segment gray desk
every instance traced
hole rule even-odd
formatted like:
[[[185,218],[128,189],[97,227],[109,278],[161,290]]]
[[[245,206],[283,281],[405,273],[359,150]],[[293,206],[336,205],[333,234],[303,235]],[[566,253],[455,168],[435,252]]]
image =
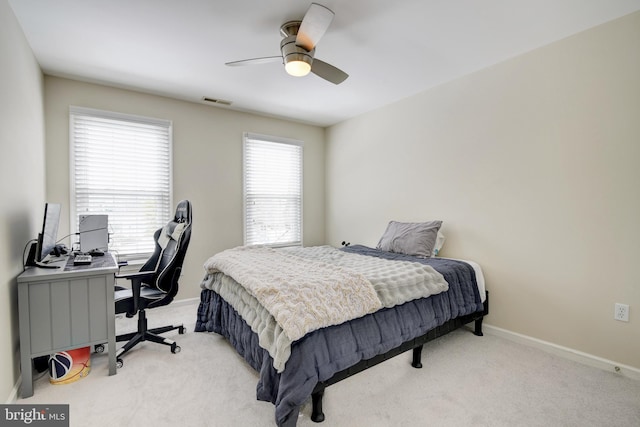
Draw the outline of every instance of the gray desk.
[[[114,285],[114,276],[118,269],[115,258],[108,253],[103,257],[94,257],[94,261],[91,265],[74,267],[65,257],[51,265],[60,265],[60,268],[52,269],[29,267],[17,278],[18,286],[20,341],[22,380],[21,396],[25,398],[33,395],[32,358],[72,349],[107,343],[109,351],[109,376],[116,373]]]

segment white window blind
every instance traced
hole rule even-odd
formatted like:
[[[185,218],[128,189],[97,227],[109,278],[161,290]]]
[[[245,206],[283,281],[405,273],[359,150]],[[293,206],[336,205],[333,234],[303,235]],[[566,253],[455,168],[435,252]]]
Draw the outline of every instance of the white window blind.
[[[71,196],[71,229],[78,231],[78,215],[95,214],[108,214],[109,232],[109,249],[125,259],[150,254],[154,249],[153,233],[168,222],[171,214],[171,157],[172,125],[170,121],[133,116],[84,108],[70,107]]]
[[[302,142],[269,136],[244,133],[244,241],[246,245],[261,244],[278,247],[291,246],[300,246],[302,242],[302,169],[303,149]]]

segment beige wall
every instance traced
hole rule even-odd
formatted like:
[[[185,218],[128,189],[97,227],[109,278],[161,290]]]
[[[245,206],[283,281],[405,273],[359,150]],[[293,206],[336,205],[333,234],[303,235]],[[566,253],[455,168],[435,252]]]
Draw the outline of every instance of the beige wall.
[[[47,76],[45,80],[45,105],[47,152],[47,199],[63,204],[63,218],[69,213],[69,106],[73,105],[172,120],[173,124],[173,193],[174,203],[182,199],[190,199],[193,205],[193,228],[191,241],[185,262],[178,299],[199,297],[199,285],[204,273],[203,264],[214,253],[243,243],[242,172],[242,133],[246,131],[296,139],[304,141],[304,224],[303,236],[305,245],[324,244],[324,204],[325,200],[324,177],[324,129],[318,127],[242,113],[130,91]],[[69,223],[63,220],[59,234],[68,234]]]
[[[45,172],[44,153],[43,81],[40,69],[7,1],[0,0],[0,145],[2,154],[0,160],[0,245],[0,344],[0,397],[10,399],[19,376],[19,332],[17,310],[17,288],[16,277],[21,273],[23,250],[28,241],[36,237],[41,226],[45,197],[44,176]]]
[[[446,241],[443,255],[476,260],[483,266],[491,296],[491,313],[487,321],[493,325],[640,369],[640,280],[636,266],[640,256],[640,111],[640,16],[638,12],[332,127],[327,130],[327,243],[337,245],[343,240],[375,246],[389,219],[412,221],[442,219]],[[625,323],[613,320],[614,302],[630,304],[631,322]]]

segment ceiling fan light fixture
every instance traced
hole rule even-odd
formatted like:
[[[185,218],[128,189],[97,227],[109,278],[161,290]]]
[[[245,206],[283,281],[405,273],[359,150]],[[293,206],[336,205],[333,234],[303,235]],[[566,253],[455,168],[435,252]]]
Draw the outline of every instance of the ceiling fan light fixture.
[[[299,77],[306,76],[311,70],[311,64],[302,60],[295,59],[297,60],[291,60],[285,63],[285,69],[288,74],[292,76]]]

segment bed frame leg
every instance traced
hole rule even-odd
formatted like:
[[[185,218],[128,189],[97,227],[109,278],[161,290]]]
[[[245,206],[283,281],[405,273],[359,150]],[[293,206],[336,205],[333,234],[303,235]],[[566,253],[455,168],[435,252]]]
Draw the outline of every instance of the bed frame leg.
[[[324,388],[320,390],[312,393],[312,413],[311,418],[313,422],[319,423],[324,421],[325,417],[322,407],[322,400],[324,392]]]
[[[415,368],[422,368],[421,357],[423,346],[424,345],[420,345],[420,346],[414,348],[413,351],[413,359],[411,365]]]
[[[483,318],[483,317],[480,318],[476,320],[475,321],[475,327],[474,334],[477,336],[483,336],[482,326]]]

